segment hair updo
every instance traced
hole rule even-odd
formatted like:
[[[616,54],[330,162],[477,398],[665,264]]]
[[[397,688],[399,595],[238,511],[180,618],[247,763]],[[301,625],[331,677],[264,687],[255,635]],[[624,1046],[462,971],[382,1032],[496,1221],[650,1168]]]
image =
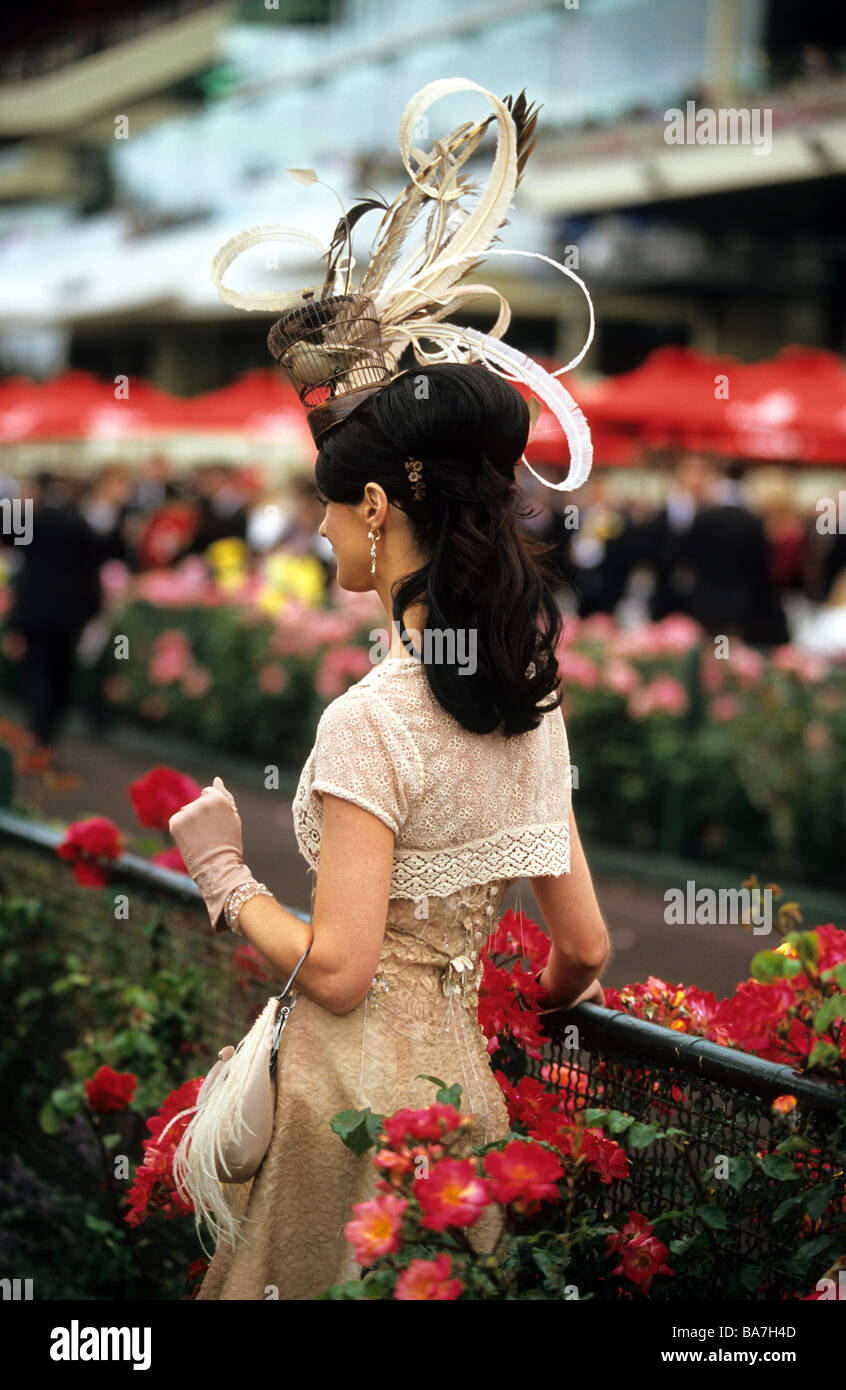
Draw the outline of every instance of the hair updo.
[[[563,623],[544,558],[549,549],[519,524],[531,509],[521,510],[522,494],[515,481],[515,468],[526,445],[530,423],[528,407],[515,387],[480,364],[439,364],[411,369],[368,399],[322,437],[316,465],[316,484],[329,501],[353,505],[361,502],[368,480],[381,484],[390,502],[407,514],[416,543],[431,559],[393,585],[392,617],[402,631],[402,614],[418,602],[427,608],[423,657],[430,687],[441,706],[468,730],[487,734],[502,725],[506,737],[536,728],[544,714],[560,705],[557,647]],[[476,632],[476,670],[465,674],[456,661],[427,661],[425,634],[429,630]],[[417,501],[404,462],[410,458],[421,460],[425,495]],[[540,703],[555,691],[557,697],[547,705]]]

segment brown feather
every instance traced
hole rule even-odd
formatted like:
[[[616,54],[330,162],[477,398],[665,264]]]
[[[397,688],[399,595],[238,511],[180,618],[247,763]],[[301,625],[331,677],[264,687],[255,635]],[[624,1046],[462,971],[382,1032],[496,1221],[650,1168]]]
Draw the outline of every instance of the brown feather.
[[[538,115],[542,107],[529,104],[524,88],[516,99],[509,95],[503,98],[503,103],[509,110],[515,123],[517,143],[517,184],[518,186],[527,162],[535,147],[537,139],[536,131]]]
[[[360,287],[362,292],[377,293],[395,264],[413,224],[427,202],[433,203],[423,238],[429,244],[437,215],[444,205],[423,191],[411,180],[383,218],[374,240],[374,250]],[[475,125],[469,122],[453,131],[448,146],[441,145],[419,169],[420,182],[441,186],[451,168],[460,167],[475,151],[493,116]],[[442,231],[437,243],[432,246],[427,258],[430,262],[442,249]],[[465,192],[472,188],[464,175],[457,175],[456,184]]]
[[[385,211],[389,206],[382,197],[378,197],[363,199],[353,205],[336,225],[326,253],[327,267],[320,298],[324,298],[329,293],[335,277],[337,263],[345,247],[351,256],[351,242],[353,229],[363,216],[377,208]]]

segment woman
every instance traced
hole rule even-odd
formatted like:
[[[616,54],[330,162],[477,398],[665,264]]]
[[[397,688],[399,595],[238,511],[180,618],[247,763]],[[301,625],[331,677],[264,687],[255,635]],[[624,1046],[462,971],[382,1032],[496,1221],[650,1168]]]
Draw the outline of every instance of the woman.
[[[368,1106],[377,1114],[432,1103],[430,1075],[460,1084],[475,1143],[495,1141],[510,1130],[507,1112],[476,1016],[481,947],[498,922],[505,893],[516,880],[528,876],[550,933],[552,950],[540,980],[555,1005],[604,999],[597,978],[609,955],[608,939],[572,814],[567,739],[561,714],[555,651],[562,620],[532,540],[521,528],[515,467],[527,442],[530,412],[517,389],[481,365],[442,364],[397,376],[321,437],[315,477],[327,510],[319,530],[334,547],[339,585],[350,591],[376,590],[392,623],[389,655],[324,711],[294,799],[294,826],[300,849],[316,873],[310,927],[259,888],[249,897],[237,809],[219,779],[170,823],[176,841],[204,894],[215,927],[227,902],[241,904],[232,923],[286,979],[314,938],[297,980],[299,998],[280,1043],[275,1131],[264,1165],[242,1192],[246,1225],[236,1248],[219,1246],[198,1295],[202,1299],[307,1299],[359,1272],[342,1232],[354,1204],[375,1195],[377,1176],[369,1155],[354,1156],[329,1128],[335,1112]],[[470,1233],[477,1250],[492,1249],[502,1224],[497,1207]]]

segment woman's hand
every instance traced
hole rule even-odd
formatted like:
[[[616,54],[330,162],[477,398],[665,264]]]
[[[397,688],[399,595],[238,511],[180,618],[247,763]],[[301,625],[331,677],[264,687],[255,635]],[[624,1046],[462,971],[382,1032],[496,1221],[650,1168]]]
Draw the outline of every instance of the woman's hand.
[[[233,888],[253,877],[244,864],[241,822],[234,799],[217,776],[212,786],[204,787],[200,796],[177,812],[169,821],[169,830],[188,870],[205,901],[213,930],[226,930],[226,925],[222,915],[226,899]]]
[[[567,1007],[574,1007],[579,1004],[589,1002],[605,1007],[605,995],[598,978],[595,982]]]
[[[575,999],[566,1003],[556,1002],[550,1007],[559,1008],[572,1008],[582,1003],[590,1002],[605,1007],[605,996],[600,982],[597,978]],[[545,968],[535,977],[545,990],[547,987],[543,978],[545,971]]]

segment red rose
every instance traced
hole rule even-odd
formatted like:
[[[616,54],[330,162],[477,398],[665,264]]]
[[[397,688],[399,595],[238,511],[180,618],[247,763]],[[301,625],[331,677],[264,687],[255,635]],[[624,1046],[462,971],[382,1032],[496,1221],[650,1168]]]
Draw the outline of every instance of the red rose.
[[[779,980],[769,984],[748,980],[738,986],[735,995],[720,1002],[713,1016],[711,1027],[723,1026],[736,1044],[747,1051],[760,1052],[768,1047],[779,1023],[788,1013],[795,1000],[794,992],[786,981]]]
[[[450,1133],[459,1127],[462,1117],[453,1106],[437,1103],[423,1109],[401,1109],[385,1119],[384,1128],[389,1144],[397,1148],[403,1148],[407,1138],[436,1141],[446,1133]]]
[[[486,1154],[484,1166],[490,1178],[490,1191],[498,1202],[514,1205],[518,1211],[534,1212],[542,1200],[558,1202],[560,1195],[557,1184],[565,1173],[556,1156],[540,1145],[518,1139],[510,1142],[503,1151]]]
[[[188,872],[181,855],[180,851],[175,846],[168,849],[158,851],[152,855],[152,862],[175,871],[187,874]]]
[[[118,858],[122,852],[122,844],[120,834],[116,826],[105,817],[93,817],[83,821],[75,822],[68,826],[63,840],[56,848],[56,852],[61,857],[72,862],[75,877],[82,886],[103,887],[107,880],[106,872],[100,860]]]
[[[101,1066],[95,1074],[85,1082],[86,1095],[91,1108],[100,1113],[107,1113],[124,1109],[131,1103],[137,1089],[137,1077],[130,1073],[118,1073],[108,1066]]]
[[[134,1182],[128,1196],[129,1210],[124,1218],[128,1225],[137,1226],[145,1222],[152,1209],[160,1212],[166,1220],[192,1212],[193,1206],[175,1187],[172,1170],[173,1155],[196,1108],[196,1100],[204,1078],[198,1077],[184,1083],[167,1097],[160,1110],[146,1122],[152,1138],[144,1141],[144,1160],[136,1170]]]
[[[129,794],[137,817],[143,827],[167,831],[170,818],[186,805],[198,798],[202,789],[192,778],[174,769],[159,765],[143,777],[130,785]]]

